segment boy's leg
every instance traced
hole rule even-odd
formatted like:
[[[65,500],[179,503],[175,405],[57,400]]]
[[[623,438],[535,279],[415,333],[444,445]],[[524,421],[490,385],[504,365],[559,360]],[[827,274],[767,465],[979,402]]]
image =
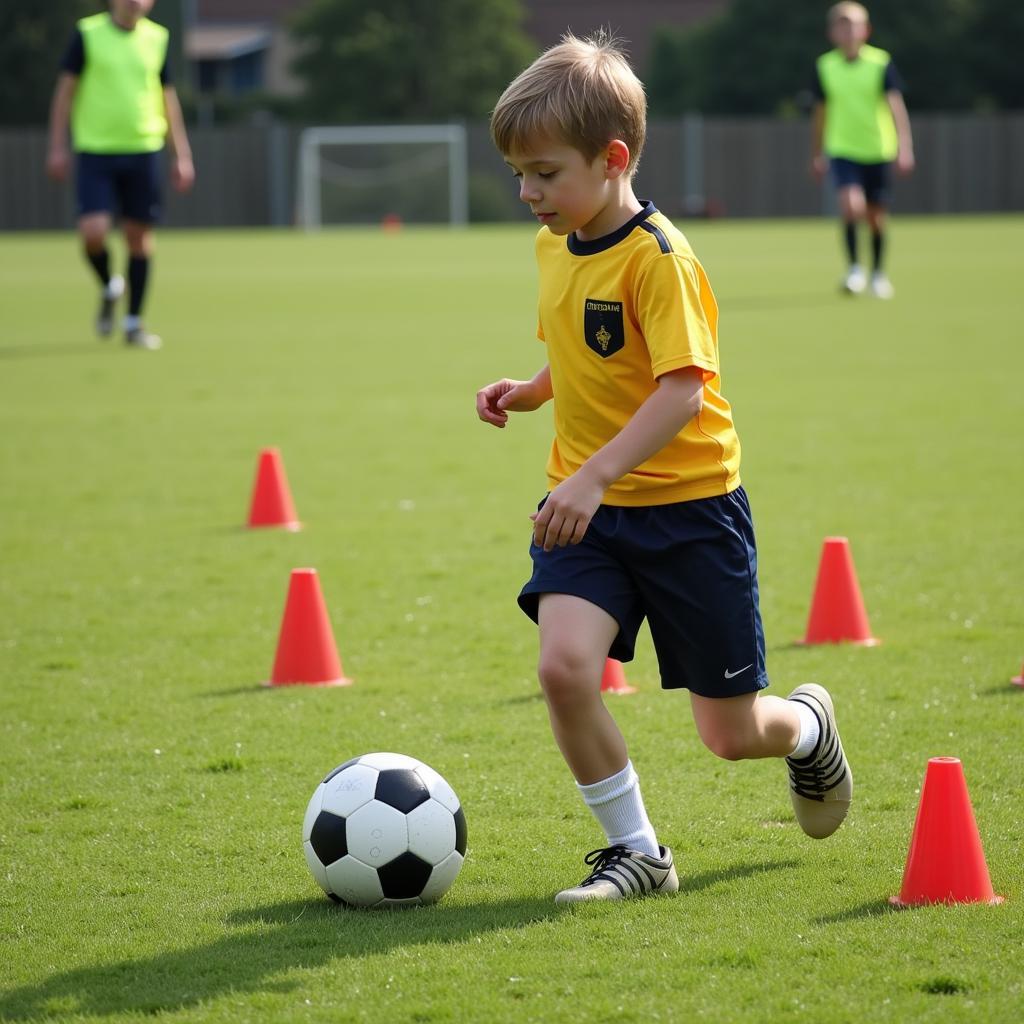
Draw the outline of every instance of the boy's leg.
[[[581,885],[559,892],[555,901],[565,903],[596,899],[619,899],[652,891],[673,892],[679,887],[670,851],[660,847],[644,807],[638,779],[628,756],[624,739],[600,695],[601,677],[608,651],[620,628],[614,617],[585,599],[566,594],[541,594],[538,609],[541,650],[538,672],[548,708],[553,733],[583,798],[606,834],[608,847],[589,856],[587,862],[593,869]]]
[[[102,337],[110,335],[113,325],[114,305],[124,292],[124,281],[121,275],[111,275],[107,240],[115,207],[115,191],[111,161],[103,156],[92,154],[78,154],[76,161],[76,194],[78,213],[78,231],[83,243],[85,257],[95,273],[101,285],[101,299],[95,323],[97,333]]]
[[[864,290],[867,280],[858,259],[857,232],[858,223],[865,218],[866,204],[863,187],[858,183],[842,185],[838,191],[838,199],[840,215],[843,226],[843,237],[849,266],[843,282],[843,289],[852,294],[858,294]]]
[[[887,210],[886,206],[879,202],[867,201],[867,219],[871,233],[873,261],[871,281],[871,291],[877,298],[888,299],[893,297],[894,290],[883,268],[883,264]]]
[[[148,333],[142,326],[141,316],[148,283],[154,242],[154,229],[152,224],[125,219],[122,225],[128,250],[128,289],[129,301],[128,312],[123,321],[127,343],[146,348],[159,348],[160,342],[156,336]]]
[[[808,684],[797,688],[786,700],[774,696],[751,694],[725,698],[710,698],[691,693],[691,703],[698,732],[706,746],[720,757],[731,760],[785,756],[789,768],[791,798],[798,821],[805,832],[818,839],[833,834],[846,817],[852,796],[852,775],[836,728],[834,712],[829,694],[820,686]]]
[[[124,323],[126,341],[135,346],[152,349],[160,347],[160,339],[146,331],[142,326],[141,317],[149,279],[155,235],[154,230],[161,213],[161,153],[147,153],[126,157],[122,164],[118,185],[123,212],[122,225],[128,249],[129,308]]]

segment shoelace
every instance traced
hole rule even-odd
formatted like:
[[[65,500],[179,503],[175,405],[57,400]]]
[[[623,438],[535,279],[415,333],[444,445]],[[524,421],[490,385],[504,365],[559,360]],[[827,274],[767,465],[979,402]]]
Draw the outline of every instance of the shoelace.
[[[596,849],[588,853],[584,858],[585,864],[594,868],[591,873],[580,885],[589,885],[608,877],[604,872],[609,868],[613,867],[627,855],[629,851],[625,845],[614,845],[609,847]]]

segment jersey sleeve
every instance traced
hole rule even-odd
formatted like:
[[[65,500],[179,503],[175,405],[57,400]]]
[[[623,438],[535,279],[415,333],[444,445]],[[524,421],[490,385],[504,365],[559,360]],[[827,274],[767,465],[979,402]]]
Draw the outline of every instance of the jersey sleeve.
[[[904,82],[900,73],[891,59],[886,66],[883,82],[883,88],[884,92],[898,92],[902,94],[905,90]]]
[[[695,260],[675,253],[668,253],[657,256],[641,276],[637,296],[637,313],[650,356],[653,375],[657,378],[671,371],[692,366],[702,369],[705,381],[716,375],[719,371],[716,336],[717,324],[717,306],[704,271]]]
[[[816,63],[815,65],[809,83],[810,90],[815,99],[821,102],[825,101],[826,97],[821,78],[820,71]]]
[[[59,64],[59,70],[77,77],[81,75],[85,62],[84,42],[80,31],[77,27],[72,33]]]

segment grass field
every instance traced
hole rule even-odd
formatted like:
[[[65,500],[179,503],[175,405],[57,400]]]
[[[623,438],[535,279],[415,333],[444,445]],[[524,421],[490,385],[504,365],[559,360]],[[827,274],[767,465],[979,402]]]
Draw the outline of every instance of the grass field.
[[[0,1019],[218,1021],[1012,1021],[1024,1016],[1022,961],[1024,691],[1008,684],[1024,657],[1024,359],[1020,273],[1024,219],[898,220],[890,257],[897,298],[889,304],[836,296],[839,238],[829,222],[695,223],[688,232],[719,294],[724,382],[744,445],[743,476],[754,507],[773,693],[816,678],[832,689],[858,786],[849,821],[830,841],[807,840],[793,822],[781,764],[719,762],[698,743],[684,695],[660,693],[649,637],[626,672],[640,692],[613,701],[661,838],[675,849],[683,886],[677,898],[558,911],[551,893],[583,875],[582,855],[602,842],[554,748],[534,677],[536,634],[513,600],[527,570],[528,515],[541,493],[551,416],[518,417],[504,433],[476,422],[472,394],[485,382],[538,368],[531,231],[521,228],[353,233],[163,233],[148,320],[167,344],[155,355],[91,338],[94,294],[70,235],[0,238]],[[303,861],[299,832],[306,801],[323,774],[341,760],[375,749],[409,752],[439,769],[460,793],[469,825],[469,858],[454,888],[437,907],[401,912],[340,911],[318,892]],[[927,758],[948,753],[962,758],[994,885],[1006,903],[893,911]],[[351,689],[266,688],[291,568],[317,567]],[[823,536],[849,536],[878,648],[799,647]],[[243,530],[258,449],[280,446],[304,530],[297,534]]]

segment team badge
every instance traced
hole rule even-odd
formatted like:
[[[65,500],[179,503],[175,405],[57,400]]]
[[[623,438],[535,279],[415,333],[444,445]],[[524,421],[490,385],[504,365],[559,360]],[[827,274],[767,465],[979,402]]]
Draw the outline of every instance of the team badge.
[[[586,345],[604,359],[622,349],[625,343],[622,302],[599,300],[587,298],[585,302],[584,317],[584,332]]]

